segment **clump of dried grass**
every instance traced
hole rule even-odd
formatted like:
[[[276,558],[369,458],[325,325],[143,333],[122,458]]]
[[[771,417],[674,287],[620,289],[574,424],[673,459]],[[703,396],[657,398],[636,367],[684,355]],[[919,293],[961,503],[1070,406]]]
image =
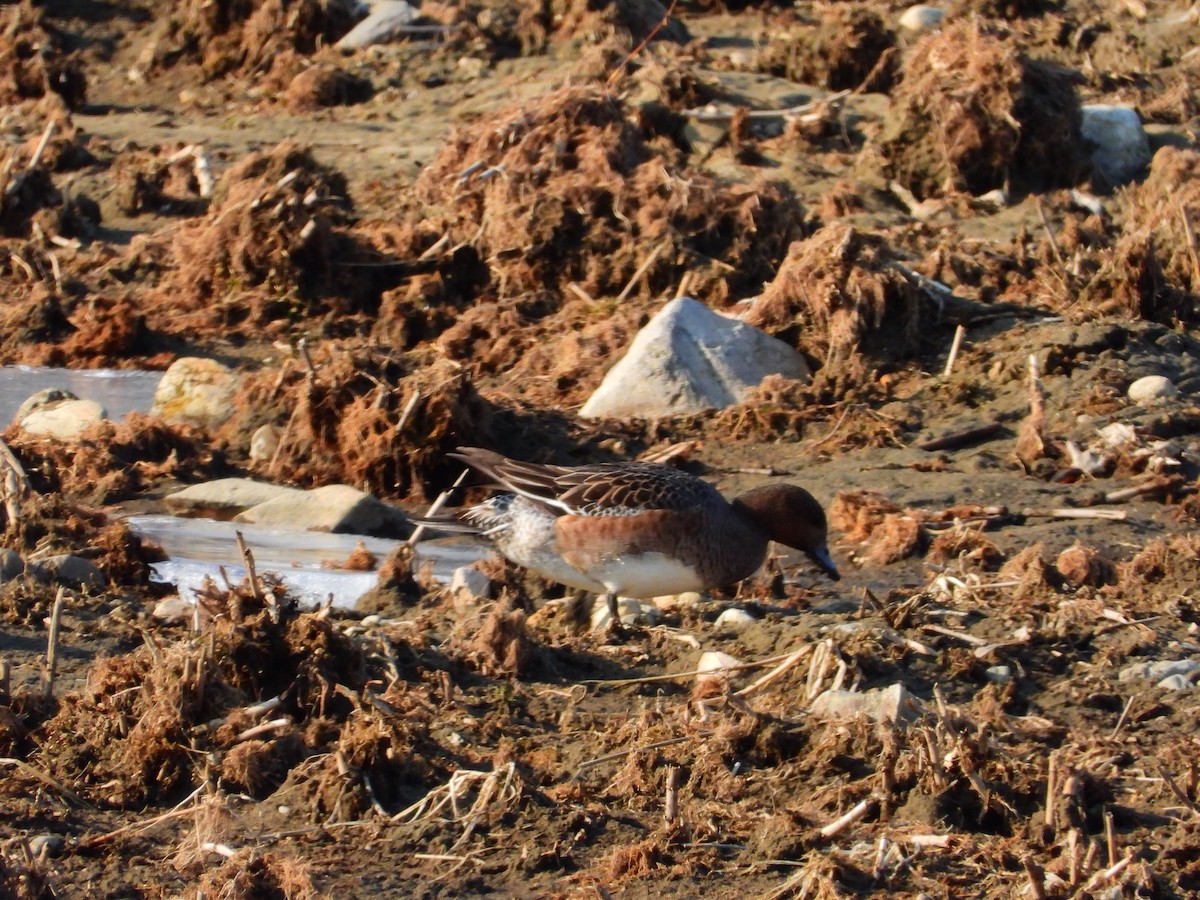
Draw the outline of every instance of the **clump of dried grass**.
[[[139,70],[149,76],[182,64],[198,65],[205,78],[213,78],[233,72],[246,73],[263,72],[277,56],[292,54],[310,55],[323,45],[332,44],[355,24],[353,4],[341,2],[298,2],[294,0],[268,0],[249,4],[241,0],[185,0],[159,19],[139,56]]]
[[[1004,555],[997,545],[985,536],[980,529],[963,524],[959,524],[937,534],[930,543],[927,558],[931,563],[942,564],[957,561],[990,569],[1004,560]]]
[[[200,896],[218,898],[222,900],[256,900],[267,897],[283,900],[314,900],[327,895],[318,889],[314,880],[311,865],[302,859],[271,851],[265,852],[243,850],[237,852],[218,868],[206,871],[200,876],[197,888]]]
[[[1075,587],[1087,586],[1096,587],[1116,582],[1116,571],[1113,562],[1096,549],[1077,542],[1070,547],[1062,551],[1056,559],[1055,568],[1066,582]]]
[[[817,84],[832,90],[861,89],[870,76],[870,90],[887,91],[897,67],[894,54],[895,38],[878,11],[866,4],[841,4],[816,10],[817,22],[797,22],[771,29],[765,45],[758,52],[754,63],[757,69],[803,84]]]
[[[842,540],[847,543],[859,543],[867,540],[888,515],[899,513],[899,508],[881,493],[867,490],[839,492],[831,504],[828,513],[829,526],[832,530],[842,532]]]
[[[282,371],[265,369],[244,379],[233,413],[217,436],[240,453],[256,429],[267,423],[280,428],[277,448],[271,457],[252,463],[256,473],[274,480],[288,480],[310,485],[348,483],[382,496],[429,500],[435,484],[444,483],[457,471],[444,455],[469,435],[472,442],[491,443],[499,410],[480,396],[464,369],[441,357],[429,361],[366,350],[332,350],[314,357],[315,373],[297,362],[286,363]]]
[[[525,611],[513,607],[512,595],[505,591],[480,622],[464,620],[448,642],[447,654],[488,676],[501,676],[518,677],[527,670],[534,657],[534,645],[527,628]]]
[[[1051,564],[1046,561],[1045,556],[1046,549],[1044,544],[1039,542],[1024,548],[1004,563],[999,572],[999,580],[1017,582],[1016,586],[1010,589],[1010,595],[1014,601],[1019,602],[1039,598],[1055,590],[1061,583],[1061,577]]]
[[[1120,196],[1124,222],[1112,246],[1104,244],[1084,256],[1093,271],[1074,296],[1063,297],[1064,304],[1101,313],[1114,313],[1155,320],[1172,326],[1200,322],[1200,245],[1196,236],[1200,228],[1200,151],[1165,146],[1155,154],[1146,180],[1123,191]]]
[[[425,3],[421,11],[436,21],[452,27],[462,41],[487,48],[492,60],[513,56],[543,53],[552,41],[578,41],[592,47],[598,44],[614,44],[626,53],[645,38],[683,43],[690,39],[687,29],[679,19],[668,15],[667,6],[658,0],[551,0],[547,2],[516,5],[495,0],[483,0],[473,3]]]
[[[1168,538],[1153,541],[1126,563],[1118,567],[1119,583],[1124,591],[1144,587],[1146,583],[1161,582],[1168,579],[1185,581],[1200,572],[1200,537],[1193,535],[1175,535]]]
[[[44,12],[28,0],[23,0],[13,8],[0,35],[0,103],[9,106],[48,95],[52,92],[59,94],[71,108],[78,109],[85,103],[87,83],[79,53],[65,51],[63,37],[48,21]]]
[[[60,493],[66,497],[91,504],[102,505],[128,499],[159,479],[197,480],[214,473],[221,465],[218,459],[189,428],[168,425],[160,419],[134,412],[121,421],[104,420],[95,424],[73,442],[48,441],[16,430],[10,437],[10,444],[26,463],[27,469],[34,474],[34,486],[39,491]]]
[[[1079,103],[1070,72],[1024,58],[1014,40],[972,20],[950,24],[923,39],[906,59],[878,145],[890,177],[922,198],[962,191],[978,194],[1002,186],[1008,177],[1035,186],[1073,183],[1084,170]],[[1045,166],[1046,159],[1056,160],[1054,167]]]
[[[890,265],[886,240],[843,224],[833,224],[792,245],[774,277],[752,303],[742,319],[794,344],[811,356],[821,360],[825,377],[835,372],[860,381],[871,373],[862,349],[870,336],[881,333],[887,324],[887,358],[894,359],[911,353],[917,348],[922,324],[920,299]]]
[[[131,652],[100,661],[90,670],[84,690],[64,698],[56,715],[44,725],[40,750],[46,769],[94,801],[121,809],[167,798],[197,784],[206,759],[228,752],[222,774],[238,785],[262,794],[282,781],[290,767],[306,754],[294,724],[298,721],[316,718],[337,703],[335,685],[360,685],[364,665],[361,652],[320,613],[295,616],[295,603],[275,576],[265,575],[221,591],[210,583],[197,597],[207,621],[207,637],[195,641],[186,637],[165,646],[153,640]],[[277,717],[263,731],[245,733],[268,712]]]
[[[910,515],[893,514],[885,517],[878,527],[872,532],[867,549],[862,555],[862,561],[870,565],[887,565],[917,554],[927,542],[928,534],[917,519]]]
[[[448,331],[443,347],[454,358],[487,371],[542,375],[568,360],[565,376],[600,378],[591,356],[569,365],[573,352],[601,341],[616,346],[641,325],[653,299],[675,287],[687,270],[692,290],[716,305],[755,289],[774,272],[789,243],[804,232],[803,211],[788,190],[777,183],[730,185],[682,170],[682,156],[675,144],[638,120],[616,95],[589,87],[567,87],[514,109],[505,109],[455,132],[401,203],[395,224],[365,224],[377,246],[400,258],[426,257],[430,265],[384,296],[374,336],[403,347]]]
[[[291,319],[335,308],[347,313],[371,290],[355,279],[344,264],[358,255],[357,244],[346,232],[350,208],[344,176],[316,162],[308,151],[286,142],[270,150],[252,154],[225,173],[217,185],[209,213],[166,237],[153,239],[151,249],[165,255],[166,274],[159,286],[159,295],[171,301],[145,310],[148,322],[171,334],[188,327],[253,325],[268,329],[285,329]]]
[[[288,81],[283,96],[285,104],[293,112],[311,112],[320,108],[356,104],[369,100],[374,92],[370,81],[330,64],[313,64],[305,67]]]

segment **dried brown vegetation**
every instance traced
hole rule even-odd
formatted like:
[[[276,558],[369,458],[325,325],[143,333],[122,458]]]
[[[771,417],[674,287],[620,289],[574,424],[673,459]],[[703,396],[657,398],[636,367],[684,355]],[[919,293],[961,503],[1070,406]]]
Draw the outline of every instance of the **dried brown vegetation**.
[[[1071,73],[1024,57],[1011,36],[992,33],[977,22],[965,21],[925,37],[905,61],[879,143],[888,174],[922,198],[962,191],[978,194],[1002,186],[1009,177],[1039,187],[1073,183],[1083,169],[1079,122],[1079,102]],[[1048,158],[1056,160],[1052,169],[1043,165]]]

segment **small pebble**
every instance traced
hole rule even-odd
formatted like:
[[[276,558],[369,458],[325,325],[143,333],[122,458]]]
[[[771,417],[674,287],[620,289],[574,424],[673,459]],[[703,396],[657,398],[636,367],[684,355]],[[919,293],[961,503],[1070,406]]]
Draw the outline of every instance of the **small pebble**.
[[[450,579],[449,588],[452,594],[464,593],[475,599],[485,599],[489,596],[491,588],[491,580],[480,571],[472,566],[462,566],[455,569]]]
[[[731,629],[738,630],[756,621],[755,617],[743,609],[737,608],[730,608],[723,611],[717,618],[714,623],[715,627],[720,628],[726,627]]]
[[[372,614],[364,617],[361,621],[361,625],[367,628],[373,628],[379,625],[382,621],[382,617],[376,614]]]
[[[28,842],[30,850],[35,857],[56,857],[61,853],[65,845],[65,841],[62,836],[55,834],[46,834],[33,837]]]
[[[904,685],[897,683],[885,688],[879,688],[863,692],[844,690],[826,690],[816,697],[809,708],[813,716],[833,719],[850,720],[863,717],[872,722],[894,722],[914,719],[920,714],[921,701],[908,692]]]
[[[282,430],[273,424],[265,424],[257,429],[251,437],[249,448],[249,456],[252,461],[268,461],[273,458],[277,450]]]
[[[985,673],[985,677],[990,681],[994,683],[1003,684],[1011,681],[1013,673],[1011,667],[1006,665],[996,665],[988,668]]]
[[[728,675],[724,670],[741,665],[742,661],[722,651],[707,651],[702,653],[696,668],[699,673],[696,677],[697,684],[719,681]]]
[[[1161,400],[1175,396],[1178,392],[1177,386],[1168,378],[1160,375],[1149,375],[1135,380],[1128,388],[1127,395],[1130,400],[1142,405],[1149,405]]]
[[[900,27],[914,33],[922,33],[931,31],[939,27],[945,18],[945,11],[937,7],[926,5],[916,5],[908,8],[900,17],[898,23]]]
[[[166,623],[178,623],[191,621],[193,614],[194,604],[183,597],[176,595],[162,599],[155,607],[152,614],[157,619]]]
[[[667,611],[697,605],[703,601],[704,595],[699,592],[689,591],[678,594],[656,597],[651,601],[656,608],[662,611]]]
[[[25,572],[25,564],[20,555],[8,548],[0,548],[0,581],[7,581],[15,579]]]
[[[636,624],[653,625],[661,619],[661,612],[654,604],[635,599],[620,597],[618,601],[618,614],[623,625],[632,625]],[[591,620],[592,631],[601,631],[608,628],[611,618],[607,603],[598,603],[594,604]]]

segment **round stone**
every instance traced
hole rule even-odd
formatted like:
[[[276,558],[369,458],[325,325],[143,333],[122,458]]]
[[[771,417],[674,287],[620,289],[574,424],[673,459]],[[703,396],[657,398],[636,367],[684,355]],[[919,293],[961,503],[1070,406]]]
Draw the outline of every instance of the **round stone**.
[[[1135,380],[1128,388],[1127,395],[1130,400],[1143,405],[1149,404],[1175,396],[1178,390],[1174,383],[1167,377],[1159,375],[1149,375]]]
[[[931,31],[939,27],[945,18],[945,11],[937,7],[926,5],[915,5],[905,10],[898,20],[899,27],[914,33],[923,33]]]

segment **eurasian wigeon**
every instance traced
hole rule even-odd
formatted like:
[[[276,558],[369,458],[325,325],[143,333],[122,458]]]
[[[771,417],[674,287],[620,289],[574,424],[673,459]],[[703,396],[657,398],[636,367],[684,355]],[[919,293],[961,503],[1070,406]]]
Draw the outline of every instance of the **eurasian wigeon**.
[[[805,489],[781,482],[752,489],[729,502],[710,484],[674,468],[647,462],[601,463],[571,467],[530,463],[509,459],[489,450],[464,447],[449,456],[467,464],[504,491],[450,519],[424,520],[434,528],[479,534],[511,561],[562,584],[603,595],[617,624],[617,597],[645,598],[730,585],[750,576],[763,564],[771,540],[803,552],[834,581],[840,577],[827,548],[825,513],[817,500]]]

